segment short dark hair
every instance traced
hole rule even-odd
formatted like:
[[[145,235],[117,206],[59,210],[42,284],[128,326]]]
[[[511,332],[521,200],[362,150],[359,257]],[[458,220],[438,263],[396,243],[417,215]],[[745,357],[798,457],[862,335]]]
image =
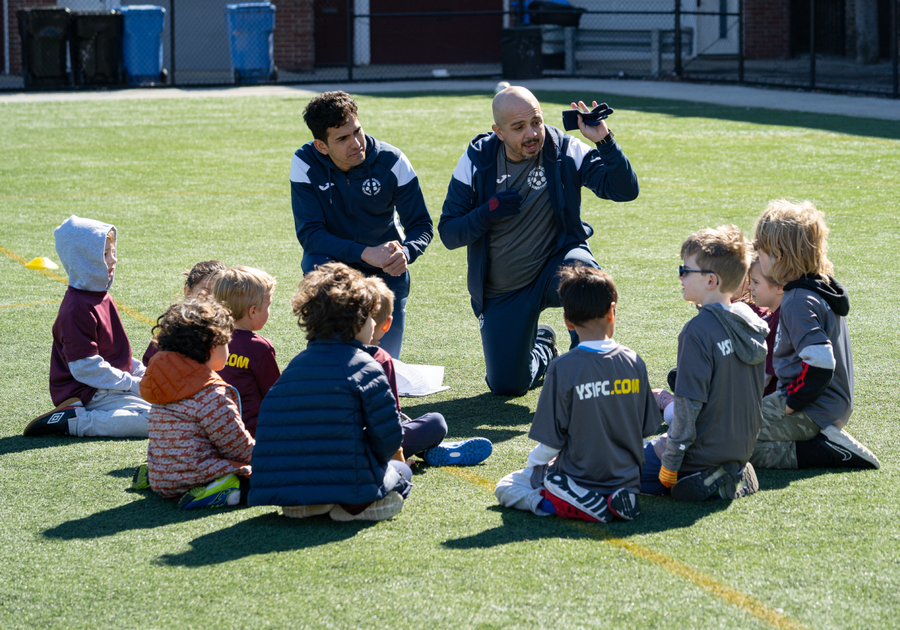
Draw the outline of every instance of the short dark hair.
[[[186,276],[185,285],[189,290],[207,278],[227,268],[221,261],[215,260],[201,261],[196,264],[188,271],[182,272],[182,275]]]
[[[588,266],[579,262],[572,265],[563,267],[559,272],[560,282],[558,290],[566,318],[573,324],[581,325],[591,320],[603,318],[607,315],[613,303],[618,302],[618,293],[611,276],[603,270]]]
[[[301,281],[291,301],[293,313],[298,317],[298,325],[306,330],[307,341],[338,338],[345,343],[351,341],[365,325],[367,318],[380,308],[381,296],[373,283],[368,282],[362,273],[342,263],[333,262],[318,266]]]
[[[233,318],[227,308],[210,299],[200,298],[174,303],[157,319],[157,323],[152,330],[156,343],[160,350],[178,352],[204,365],[210,359],[212,350],[216,346],[227,344],[231,339],[234,328]]]
[[[328,129],[342,126],[353,116],[357,114],[357,106],[355,102],[345,91],[329,91],[321,94],[310,100],[303,113],[303,117],[314,138],[326,143],[328,139]]]

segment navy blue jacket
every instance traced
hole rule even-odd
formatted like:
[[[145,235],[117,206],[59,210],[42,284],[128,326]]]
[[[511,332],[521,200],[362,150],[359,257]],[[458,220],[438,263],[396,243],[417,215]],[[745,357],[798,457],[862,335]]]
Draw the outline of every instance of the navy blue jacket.
[[[601,198],[620,202],[634,200],[639,192],[637,177],[625,155],[614,141],[595,149],[552,126],[545,126],[545,141],[543,147],[544,166],[550,189],[550,200],[558,230],[555,252],[586,241],[593,232],[591,226],[580,219],[581,188],[586,187]],[[483,289],[487,268],[491,224],[483,212],[477,211],[496,191],[498,151],[503,150],[503,142],[492,132],[476,136],[460,159],[451,179],[438,227],[442,241],[449,250],[467,245],[468,287],[475,316],[480,315],[483,307]]]
[[[338,340],[315,340],[292,360],[263,401],[258,418],[248,501],[250,505],[310,505],[340,503],[356,504],[380,500],[388,493],[383,484],[388,462],[401,446],[402,434],[398,410],[385,373],[370,353],[376,349],[354,341],[344,343]]]
[[[366,157],[363,163],[345,173],[336,166],[329,156],[321,155],[311,141],[296,151],[292,159],[290,175],[292,206],[298,240],[306,253],[327,255],[341,262],[370,267],[360,259],[364,248],[395,240],[403,244],[409,264],[425,251],[433,236],[433,225],[422,194],[417,177],[408,159],[399,149],[366,135]]]

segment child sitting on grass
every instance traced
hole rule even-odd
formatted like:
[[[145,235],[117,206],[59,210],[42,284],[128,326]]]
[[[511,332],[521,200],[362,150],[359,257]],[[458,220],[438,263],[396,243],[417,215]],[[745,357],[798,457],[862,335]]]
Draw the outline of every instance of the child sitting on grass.
[[[150,405],[140,397],[138,390],[145,367],[132,356],[130,343],[116,306],[109,293],[115,276],[117,230],[112,225],[71,215],[55,230],[56,250],[68,277],[68,286],[52,330],[53,338],[49,378],[50,395],[55,409],[32,420],[24,430],[24,436],[62,435],[100,437],[146,437]]]
[[[321,265],[303,278],[291,302],[300,327],[306,329],[307,348],[294,357],[262,403],[258,420],[249,503],[253,505],[280,505],[285,516],[298,518],[328,513],[333,520],[386,520],[399,513],[410,490],[412,473],[407,464],[391,459],[401,447],[402,431],[397,406],[385,373],[368,351],[376,324],[372,316],[379,308],[382,298],[361,273],[340,262]]]
[[[227,269],[221,261],[215,260],[210,260],[197,263],[189,270],[181,273],[186,277],[183,291],[185,299],[198,298],[211,295],[212,283],[216,274]],[[142,358],[143,365],[147,366],[150,360],[158,351],[155,341],[151,340]]]
[[[151,489],[164,498],[181,497],[178,506],[184,509],[207,507],[231,506],[246,502],[254,441],[241,421],[239,395],[217,374],[228,358],[228,345],[233,329],[233,319],[225,307],[209,299],[202,298],[174,304],[160,317],[154,331],[159,351],[151,360],[141,384],[141,392],[145,399],[153,404],[150,414],[147,472],[139,467],[132,487],[141,488],[144,474]]]
[[[446,421],[440,413],[430,412],[413,420],[400,411],[399,395],[393,358],[384,348],[376,347],[373,356],[385,372],[400,413],[403,433],[402,450],[406,457],[419,456],[430,466],[456,465],[465,466],[478,464],[488,458],[492,452],[492,443],[484,437],[472,438],[458,442],[442,442],[448,431]],[[380,296],[379,309],[372,315],[376,325],[370,345],[378,346],[381,339],[390,329],[393,320],[394,294],[381,279],[376,277],[368,277],[367,280]]]
[[[828,228],[823,215],[810,201],[795,203],[782,199],[771,202],[756,222],[755,239],[762,273],[784,286],[773,362],[778,384],[778,390],[764,399],[762,407],[763,422],[751,461],[760,468],[801,468],[842,467],[878,469],[881,463],[873,453],[843,430],[852,412],[854,380],[852,353],[846,318],[849,311],[849,298],[845,289],[833,276],[833,265],[826,256]]]
[[[215,278],[212,292],[214,299],[230,309],[234,322],[234,331],[229,346],[229,356],[225,367],[218,372],[226,382],[236,388],[241,397],[242,419],[248,432],[254,437],[261,402],[273,384],[278,380],[280,373],[271,341],[255,333],[263,328],[268,320],[276,280],[264,271],[250,267],[236,266],[220,272]]]
[[[640,512],[638,498],[641,469],[644,459],[642,438],[653,434],[662,419],[650,389],[645,363],[635,352],[613,341],[618,294],[611,277],[602,270],[578,264],[560,270],[561,281],[558,289],[566,327],[578,334],[579,346],[550,362],[529,435],[538,444],[528,455],[528,467],[504,477],[496,486],[495,494],[501,505],[534,512],[539,515],[554,514],[562,518],[605,523],[616,517],[632,521]]]
[[[646,494],[671,494],[677,501],[700,501],[716,497],[732,499],[752,494],[759,488],[753,465],[748,463],[762,420],[760,407],[764,382],[765,338],[768,333],[767,325],[743,302],[732,302],[732,295],[746,277],[749,265],[749,245],[737,226],[729,225],[695,232],[681,245],[682,264],[679,269],[684,299],[698,306],[699,312],[684,327],[678,339],[677,370],[673,389],[675,397],[674,410],[668,433],[647,443],[641,481],[642,492]]]
[[[754,304],[765,311],[761,317],[767,324],[770,332],[766,338],[767,351],[765,367],[766,379],[766,385],[763,393],[765,397],[777,390],[777,380],[775,376],[773,360],[775,344],[777,334],[781,303],[784,295],[783,287],[779,285],[762,273],[758,253],[754,253],[751,263],[749,275],[751,292]]]

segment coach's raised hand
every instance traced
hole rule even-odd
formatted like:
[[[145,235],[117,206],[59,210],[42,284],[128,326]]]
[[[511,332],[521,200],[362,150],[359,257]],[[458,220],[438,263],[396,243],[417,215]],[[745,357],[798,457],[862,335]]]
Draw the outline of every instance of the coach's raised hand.
[[[578,118],[578,126],[583,136],[588,140],[596,144],[607,136],[610,132],[605,120],[600,120],[599,124],[595,126],[587,126],[580,115]],[[573,101],[571,107],[583,113],[589,113],[591,110],[583,101],[579,101],[577,105]],[[595,101],[593,101],[592,107],[596,108],[599,104]]]

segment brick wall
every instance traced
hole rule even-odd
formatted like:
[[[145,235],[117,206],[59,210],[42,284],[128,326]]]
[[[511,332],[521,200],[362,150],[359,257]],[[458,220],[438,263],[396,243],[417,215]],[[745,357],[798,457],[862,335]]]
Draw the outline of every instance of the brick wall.
[[[289,71],[297,71],[310,70],[315,60],[314,45],[314,0],[271,0],[276,5],[274,40],[274,61],[279,68]]]
[[[744,49],[746,59],[756,59],[786,58],[790,56],[790,3],[784,0],[745,0]]]
[[[57,3],[56,0],[9,0],[8,4],[9,18],[8,33],[9,31],[10,73],[13,75],[22,75],[22,47],[18,25],[17,11],[24,8],[55,7]],[[0,57],[1,58],[6,47],[4,44],[0,49]],[[4,60],[0,59],[0,71],[2,72]],[[2,30],[0,30],[0,40],[2,40]]]

